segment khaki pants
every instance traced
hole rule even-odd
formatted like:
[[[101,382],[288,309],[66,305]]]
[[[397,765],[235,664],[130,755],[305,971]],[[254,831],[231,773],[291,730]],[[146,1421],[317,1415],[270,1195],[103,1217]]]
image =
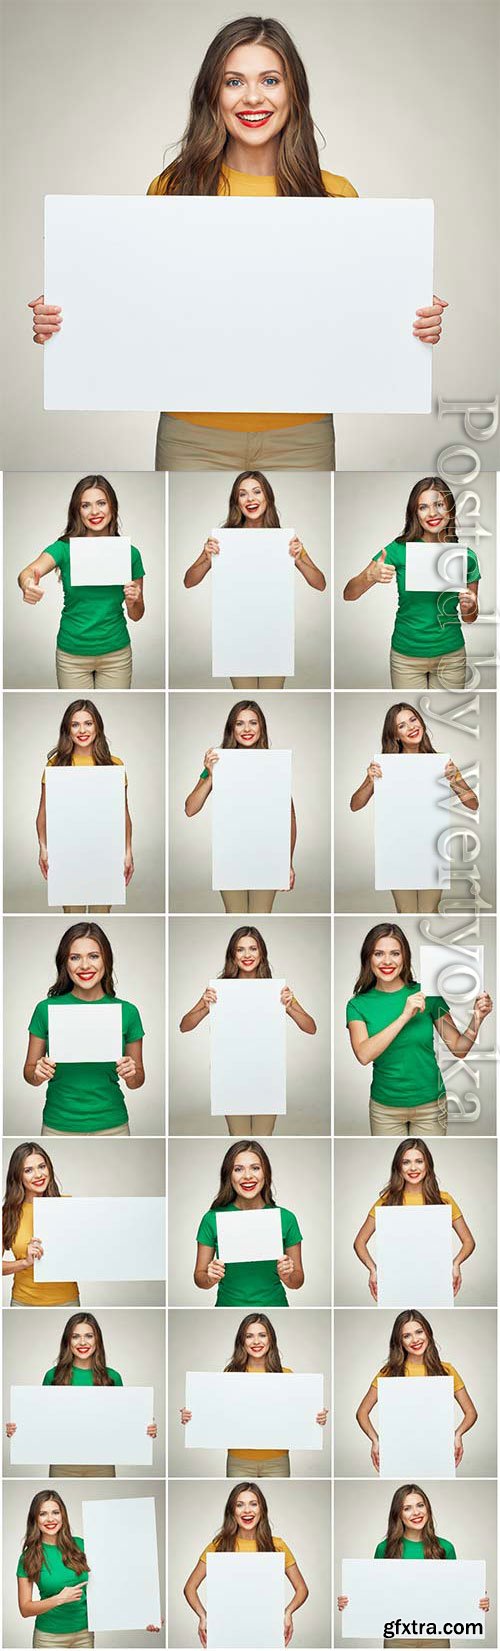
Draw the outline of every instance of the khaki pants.
[[[444,1638],[424,1639],[417,1638],[393,1639],[384,1638],[383,1643],[384,1647],[393,1647],[404,1648],[408,1651],[408,1647],[427,1648],[437,1647],[440,1648],[449,1648],[451,1643],[449,1639]]]
[[[330,471],[335,470],[335,440],[332,416],[327,415],[314,422],[257,432],[243,432],[196,425],[167,413],[161,413],[157,433],[155,467],[156,471],[166,471],[215,469],[240,471],[254,467],[263,470],[270,468]]]
[[[65,1648],[81,1647],[94,1648],[94,1634],[85,1629],[73,1634],[55,1634],[43,1632],[35,1628],[32,1643],[33,1647],[56,1647]]]
[[[88,1465],[54,1464],[49,1466],[49,1478],[65,1477],[76,1478],[116,1478],[116,1469],[114,1465]]]
[[[41,1135],[58,1136],[65,1136],[68,1134],[73,1134],[75,1138],[83,1137],[106,1136],[115,1136],[119,1135],[130,1136],[130,1128],[128,1123],[109,1129],[90,1131],[73,1132],[69,1131],[54,1130],[42,1124]]]
[[[438,913],[442,890],[391,890],[397,913]]]
[[[130,689],[132,678],[132,652],[130,644],[122,649],[103,655],[71,655],[56,648],[56,674],[58,687],[64,689],[76,689],[83,693],[93,689]]]
[[[30,1310],[35,1305],[44,1305],[42,1304],[35,1304],[14,1300],[11,1296],[10,1306],[16,1308],[26,1309]],[[57,1307],[64,1307],[71,1306],[73,1311],[79,1306],[79,1297],[76,1301],[73,1299],[67,1302],[57,1303]]]
[[[445,688],[464,689],[466,679],[466,659],[465,646],[449,654],[419,658],[402,655],[390,649],[390,671],[392,687],[410,690],[430,688]]]
[[[290,1461],[288,1451],[284,1452],[279,1458],[247,1458],[229,1451],[227,1456],[226,1469],[226,1477],[231,1479],[252,1480],[259,1478],[290,1478]]]
[[[226,1121],[230,1136],[244,1138],[265,1136],[269,1136],[273,1134],[276,1122],[276,1115],[261,1115],[226,1115]]]
[[[261,891],[253,890],[221,890],[220,892],[226,913],[271,913],[277,891]]]
[[[107,905],[90,905],[87,907],[83,905],[67,905],[62,907],[65,913],[109,913],[111,910],[111,906]]]
[[[443,1096],[435,1102],[417,1106],[395,1107],[382,1104],[370,1099],[369,1108],[370,1132],[372,1136],[416,1136],[444,1136],[447,1132],[447,1098]]]
[[[232,687],[236,689],[283,689],[285,680],[284,677],[249,676],[247,677],[230,677]]]

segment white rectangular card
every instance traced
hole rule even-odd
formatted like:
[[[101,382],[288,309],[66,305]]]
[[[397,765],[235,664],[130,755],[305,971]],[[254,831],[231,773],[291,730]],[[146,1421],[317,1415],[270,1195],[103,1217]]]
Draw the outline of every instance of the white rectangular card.
[[[210,409],[215,412],[431,412],[432,350],[411,335],[416,308],[433,302],[433,204],[431,200],[290,198],[161,197],[58,195],[45,197],[45,300],[62,306],[64,325],[44,354],[45,409],[115,410]],[[244,370],[234,371],[242,351],[242,316],[251,317],[252,337],[259,345],[245,350]],[[263,373],[266,359],[280,368]]]
[[[58,1004],[52,1001],[48,1007],[48,1053],[51,1061],[69,1063],[119,1061],[122,1056],[122,1004]]]
[[[408,1300],[419,1303],[424,1311],[431,1307],[451,1307],[453,1303],[452,1274],[452,1225],[450,1204],[435,1206],[382,1206],[375,1209],[378,1290],[377,1295],[377,1306],[401,1309]]]
[[[377,1385],[378,1411],[378,1428],[380,1444],[380,1477],[406,1480],[445,1479],[455,1477],[454,1441],[454,1403],[453,1380],[452,1376],[397,1378],[379,1377]]]
[[[289,549],[293,529],[240,529],[214,528],[211,535],[219,541],[220,553],[212,558],[212,673],[214,677],[255,675],[294,676],[294,654],[295,564]]]
[[[208,1553],[206,1557],[207,1643],[210,1651],[221,1651],[225,1648],[235,1651],[272,1651],[284,1646],[285,1578],[284,1557],[282,1553]]]
[[[291,841],[291,750],[220,749],[213,771],[213,843],[212,888],[217,889],[288,889],[290,877]]]
[[[225,1263],[236,1262],[254,1262],[280,1258],[284,1252],[280,1208],[248,1211],[216,1211],[216,1221],[219,1259]]]
[[[407,591],[459,592],[467,587],[467,548],[460,547],[456,544],[443,543],[436,546],[425,542],[414,541],[406,544],[405,571],[405,587]]]
[[[113,1197],[106,1198],[55,1198],[39,1199],[37,1203],[37,1235],[43,1244],[44,1256],[34,1264],[34,1275],[36,1282],[60,1281],[62,1267],[64,1276],[81,1281],[115,1281],[163,1280],[165,1276],[165,1201],[161,1197]]]
[[[484,945],[475,946],[466,942],[455,946],[438,943],[421,944],[419,976],[422,992],[427,996],[433,995],[443,996],[445,1000],[452,998],[455,1003],[469,1003],[484,990]]]
[[[124,905],[126,900],[124,872],[125,842],[125,770],[123,766],[46,767],[45,774],[48,861],[48,906],[81,905]]]
[[[122,536],[103,536],[96,539],[81,537],[70,539],[70,579],[72,587],[89,586],[122,586],[132,580],[131,545],[130,539]]]
[[[15,1386],[11,1388],[10,1416],[16,1423],[16,1431],[11,1441],[11,1464],[42,1464],[54,1462],[77,1462],[81,1464],[103,1464],[152,1465],[152,1439],[147,1437],[147,1428],[153,1420],[154,1400],[152,1387],[83,1386]]]
[[[342,1593],[348,1596],[349,1604],[342,1613],[342,1636],[361,1642],[366,1639],[383,1640],[385,1624],[392,1628],[393,1637],[398,1637],[397,1621],[410,1645],[413,1638],[419,1637],[418,1625],[430,1622],[437,1625],[437,1636],[445,1621],[462,1624],[485,1624],[487,1619],[477,1606],[486,1591],[486,1568],[484,1560],[457,1560],[450,1562],[437,1559],[410,1563],[403,1560],[345,1559],[342,1564]],[[479,1643],[477,1634],[471,1638],[460,1635],[460,1643]],[[410,1632],[414,1620],[417,1624],[417,1634]]]
[[[375,886],[376,890],[397,889],[448,889],[450,885],[450,864],[439,854],[438,841],[448,824],[447,802],[450,792],[449,783],[443,775],[449,754],[416,754],[413,763],[409,754],[376,754],[374,760],[382,767],[382,778],[374,781],[375,833]]]
[[[145,1631],[150,1624],[160,1628],[161,1614],[155,1507],[154,1497],[130,1497],[98,1501],[82,1500],[82,1513],[84,1547],[90,1570],[87,1592],[89,1629],[94,1632]]]
[[[212,1115],[251,1114],[284,1114],[286,1109],[286,1011],[280,1000],[281,991],[286,983],[283,979],[243,980],[212,980],[209,985],[217,992],[217,1002],[210,1008],[210,1086]]]
[[[192,1412],[192,1420],[183,1427],[186,1448],[321,1450],[324,1430],[316,1421],[316,1416],[324,1407],[322,1374],[260,1374],[258,1382],[242,1380],[240,1373],[186,1372],[186,1408]]]

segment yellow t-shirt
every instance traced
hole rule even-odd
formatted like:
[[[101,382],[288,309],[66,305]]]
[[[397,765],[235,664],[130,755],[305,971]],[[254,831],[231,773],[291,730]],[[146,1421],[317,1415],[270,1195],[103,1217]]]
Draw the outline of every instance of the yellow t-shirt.
[[[409,1206],[420,1207],[424,1205],[423,1192],[419,1189],[412,1188],[404,1191],[402,1202],[404,1206]],[[452,1217],[452,1223],[461,1216],[461,1211],[458,1205],[451,1195],[445,1191],[441,1191],[440,1196],[442,1203],[451,1205]],[[379,1198],[369,1211],[369,1215],[375,1220],[375,1213],[376,1209],[384,1205],[386,1201],[382,1198]]]
[[[424,1365],[413,1361],[405,1363],[404,1374],[405,1377],[426,1377],[428,1374]],[[454,1391],[455,1396],[459,1390],[465,1386],[464,1382],[460,1375],[452,1364],[442,1361],[445,1374],[453,1377]],[[377,1387],[379,1377],[383,1377],[384,1373],[381,1369],[372,1380],[371,1386]]]
[[[285,1559],[285,1570],[296,1563],[293,1554],[284,1540],[278,1537],[273,1537],[273,1544],[276,1551],[284,1553]],[[240,1553],[256,1553],[258,1550],[255,1538],[244,1538],[237,1535],[234,1551]],[[198,1563],[205,1562],[207,1554],[218,1551],[213,1541],[205,1548],[200,1556]]]
[[[79,1292],[76,1282],[35,1282],[33,1265],[24,1271],[13,1275],[12,1301],[31,1306],[55,1306],[68,1303],[79,1304]],[[11,1250],[16,1260],[25,1258],[28,1244],[35,1234],[33,1221],[35,1201],[31,1202],[27,1201],[23,1203],[19,1224],[11,1245]]]
[[[195,413],[177,412],[173,417],[201,427],[242,432],[255,432],[293,427],[320,420],[325,414],[277,413],[219,413],[203,412]],[[225,194],[224,180],[228,186],[228,194],[241,197],[276,197],[276,180],[274,175],[260,176],[239,171],[223,165],[221,171],[220,194]],[[321,175],[328,194],[334,198],[357,198],[357,192],[351,183],[342,176],[323,171]],[[159,195],[159,176],[149,186],[148,195]]]
[[[286,1450],[268,1449],[264,1450],[242,1449],[231,1449],[231,1454],[237,1457],[252,1461],[269,1460],[281,1459],[289,1454]],[[256,1374],[267,1373],[259,1368],[255,1370],[247,1370],[242,1373]],[[291,1368],[283,1367],[281,1374],[292,1373]]]
[[[87,750],[82,752],[74,751],[72,757],[71,766],[95,766],[91,751]],[[114,765],[124,766],[122,760],[112,755],[111,762]],[[55,756],[48,759],[46,766],[55,766]],[[42,775],[42,784],[45,784],[45,769]],[[127,776],[125,776],[126,783],[127,785]]]

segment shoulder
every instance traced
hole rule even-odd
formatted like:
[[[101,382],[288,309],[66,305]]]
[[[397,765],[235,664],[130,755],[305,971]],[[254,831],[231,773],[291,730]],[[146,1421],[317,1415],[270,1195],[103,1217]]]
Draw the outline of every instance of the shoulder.
[[[456,1559],[456,1551],[453,1543],[448,1540],[438,1536],[437,1539],[441,1546],[445,1549],[446,1557],[452,1559]]]
[[[377,1559],[384,1557],[386,1549],[386,1538],[377,1544],[374,1557]]]
[[[83,1538],[72,1533],[72,1539],[76,1546],[83,1551],[84,1547],[84,1543]]]
[[[59,564],[61,561],[69,556],[69,539],[60,539],[45,547],[45,553],[51,556]]]
[[[114,1385],[123,1386],[123,1381],[121,1375],[115,1370],[111,1367],[106,1367],[108,1377],[110,1378]]]
[[[157,175],[152,181],[149,186],[147,192],[147,196],[154,196],[160,193],[159,185],[160,181],[160,175]]]
[[[367,999],[371,996],[368,992],[351,997],[348,1001],[346,1007],[346,1016],[348,1021],[366,1018],[365,1017]]]
[[[337,175],[323,169],[321,173],[323,182],[329,195],[333,197],[357,198],[357,192],[353,185],[346,178],[341,175]]]
[[[285,1552],[288,1546],[285,1541],[281,1537],[277,1536],[273,1536],[273,1544],[275,1549],[280,1552]]]
[[[24,1562],[23,1555],[21,1555],[18,1562],[16,1570],[16,1574],[18,1578],[26,1578],[26,1572]]]
[[[46,999],[40,1001],[36,1004],[31,1017],[31,1025],[35,1020],[39,1021],[48,1022],[48,1000]]]
[[[117,757],[112,755],[112,756],[111,760],[113,765],[123,766],[123,760]]]
[[[53,1385],[54,1378],[55,1374],[55,1367],[50,1368],[44,1376],[42,1385]]]

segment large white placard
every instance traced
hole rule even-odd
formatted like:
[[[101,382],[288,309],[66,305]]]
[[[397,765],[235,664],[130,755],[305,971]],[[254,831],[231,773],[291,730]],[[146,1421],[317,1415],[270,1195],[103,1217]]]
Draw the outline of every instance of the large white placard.
[[[50,1198],[37,1200],[37,1236],[43,1245],[43,1257],[34,1263],[35,1282],[51,1282],[60,1280],[63,1265],[65,1276],[86,1281],[116,1281],[163,1280],[165,1276],[165,1200],[157,1197],[117,1197],[104,1198]]]
[[[467,940],[455,946],[435,942],[420,945],[420,963],[419,978],[422,992],[427,996],[434,995],[453,999],[454,1003],[461,1002],[468,1004],[484,990],[484,945],[470,945]]]
[[[377,1385],[378,1409],[378,1426],[380,1445],[380,1476],[386,1478],[416,1479],[420,1482],[426,1478],[455,1478],[454,1440],[454,1405],[453,1378],[448,1376],[401,1379],[379,1377]]]
[[[161,1628],[161,1613],[155,1507],[154,1498],[129,1497],[98,1501],[82,1500],[82,1512],[84,1547],[90,1570],[87,1592],[89,1630],[96,1632],[116,1632],[120,1630],[145,1631],[149,1624]]]
[[[348,1597],[349,1604],[342,1613],[342,1636],[359,1642],[365,1639],[382,1640],[385,1626],[399,1623],[400,1637],[402,1628],[409,1642],[419,1636],[420,1622],[424,1636],[427,1622],[437,1624],[437,1636],[442,1638],[443,1623],[482,1624],[484,1629],[487,1620],[479,1608],[479,1601],[486,1593],[486,1568],[484,1560],[458,1560],[451,1562],[436,1559],[410,1563],[404,1560],[371,1560],[345,1559],[342,1564],[342,1593]],[[469,1643],[468,1637],[460,1634],[460,1643]],[[398,1637],[398,1629],[393,1626],[394,1637]],[[477,1634],[469,1641],[477,1644]],[[410,1632],[415,1621],[417,1629]]]
[[[411,335],[416,308],[433,302],[433,203],[428,200],[380,200],[86,196],[47,196],[45,207],[45,299],[62,306],[63,327],[44,354],[46,409],[105,410],[210,409],[221,412],[431,412],[431,350]],[[244,370],[234,371],[242,351],[242,316],[251,317],[252,335],[259,347],[245,350]],[[279,317],[279,376],[262,370],[262,362],[277,359]]]
[[[17,1425],[11,1444],[11,1463],[16,1464],[75,1462],[82,1464],[103,1464],[152,1465],[152,1439],[147,1437],[147,1428],[153,1420],[153,1387],[53,1386],[15,1386],[11,1388],[10,1416]]]
[[[48,1053],[52,1061],[66,1063],[119,1061],[122,1055],[122,1004],[59,1004],[50,1002],[48,1008]]]
[[[217,889],[288,889],[290,878],[291,844],[291,750],[220,749],[213,770],[213,829],[212,888]]]
[[[210,1651],[222,1651],[225,1647],[235,1651],[273,1651],[284,1646],[285,1572],[283,1553],[208,1553],[206,1557],[207,1643]]]
[[[467,549],[454,544],[443,544],[435,545],[424,542],[414,541],[406,544],[405,571],[405,587],[407,591],[459,592],[467,587]],[[446,606],[442,612],[446,613]]]
[[[439,855],[438,841],[448,822],[449,782],[443,777],[449,754],[415,754],[415,762],[411,762],[409,754],[376,754],[374,759],[382,768],[382,779],[375,779],[374,792],[375,824],[375,886],[376,890],[397,889],[447,889],[450,885],[450,864]]]
[[[280,1258],[284,1252],[280,1208],[247,1211],[216,1211],[216,1222],[219,1259],[225,1263],[238,1262],[252,1262]]]
[[[375,1212],[377,1263],[377,1303],[379,1307],[401,1308],[410,1300],[418,1302],[424,1310],[431,1307],[449,1307],[453,1305],[452,1273],[452,1225],[450,1204],[437,1206],[403,1207],[378,1207]]]
[[[210,980],[217,993],[217,1002],[210,1007],[210,1051],[211,1111],[213,1115],[246,1114],[284,1114],[286,1109],[286,1012],[279,995],[286,982],[282,979],[246,980]]]
[[[125,768],[120,765],[104,766],[46,767],[45,774],[48,861],[48,902],[49,906],[74,905],[121,905],[126,901],[124,870],[125,844]]]
[[[132,580],[131,545],[130,539],[122,536],[104,536],[95,539],[83,537],[70,538],[70,578],[72,587],[89,586],[106,586],[123,585]]]
[[[186,1448],[225,1449],[279,1449],[322,1450],[324,1429],[316,1421],[316,1416],[324,1407],[322,1374],[260,1374],[258,1383],[241,1381],[241,1373],[186,1372],[186,1408],[192,1412],[192,1420],[183,1428]]]
[[[293,529],[240,529],[214,528],[211,535],[220,542],[220,554],[212,558],[212,673],[214,677],[249,675],[294,676],[294,630],[295,564],[289,549]]]

